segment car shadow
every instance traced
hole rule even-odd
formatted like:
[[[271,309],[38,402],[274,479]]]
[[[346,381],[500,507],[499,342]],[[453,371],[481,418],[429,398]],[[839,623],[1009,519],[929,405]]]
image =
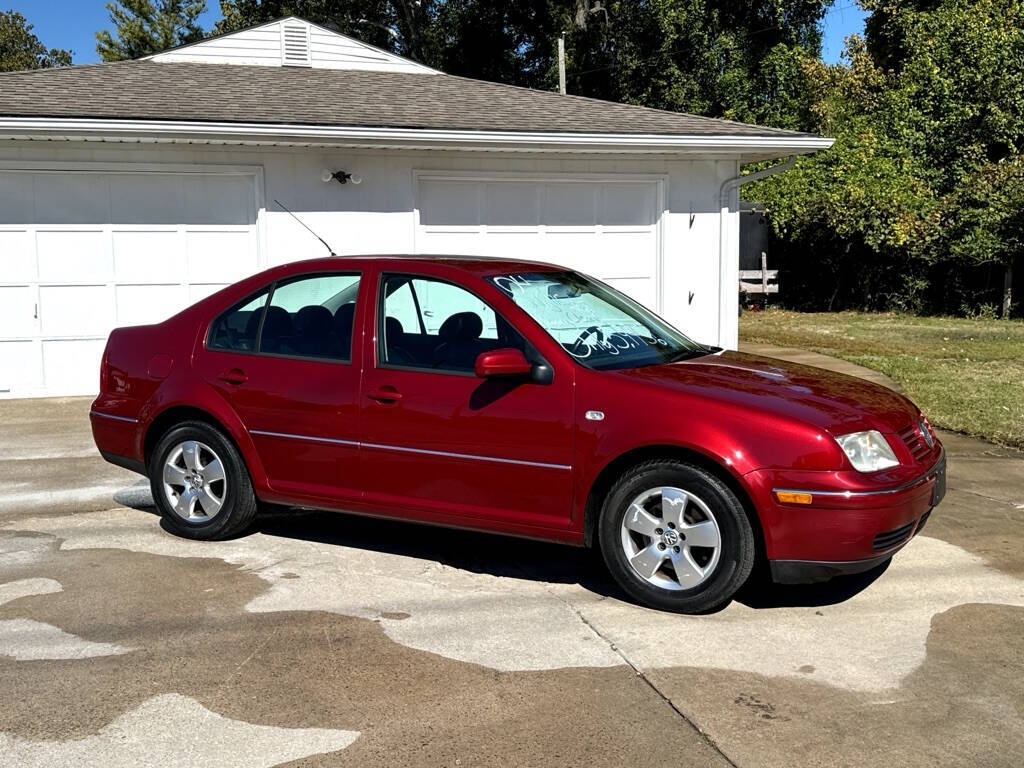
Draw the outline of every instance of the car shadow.
[[[560,544],[466,530],[444,528],[382,518],[374,518],[340,512],[268,506],[262,508],[252,528],[232,538],[242,538],[256,532],[269,536],[341,546],[431,561],[463,571],[500,577],[561,584],[576,584],[597,595],[637,605],[641,605],[618,587],[609,574],[598,551]],[[890,566],[887,561],[870,571],[814,584],[786,585],[774,583],[764,565],[757,568],[734,599],[747,607],[760,610],[777,608],[826,606],[844,602],[867,588]],[[116,492],[114,501],[124,506],[157,515],[146,480]],[[706,613],[716,613],[724,609],[724,605]]]
[[[763,609],[798,607],[816,607],[833,605],[847,601],[867,588],[879,578],[889,567],[891,560],[886,560],[874,568],[861,573],[835,577],[828,581],[806,584],[779,584],[772,581],[766,567],[760,566],[733,599],[750,608]]]
[[[414,523],[328,511],[276,508],[260,513],[252,530],[269,536],[303,540],[432,561],[463,571],[500,577],[563,584],[578,584],[591,591],[605,596],[626,599],[605,571],[598,552],[578,547],[466,530],[445,528]]]

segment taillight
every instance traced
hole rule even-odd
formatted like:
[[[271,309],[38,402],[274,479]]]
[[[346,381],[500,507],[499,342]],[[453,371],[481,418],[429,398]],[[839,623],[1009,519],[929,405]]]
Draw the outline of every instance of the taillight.
[[[100,393],[106,392],[108,388],[110,375],[109,372],[109,362],[108,358],[109,352],[109,341],[108,344],[104,351],[101,361],[100,370]]]

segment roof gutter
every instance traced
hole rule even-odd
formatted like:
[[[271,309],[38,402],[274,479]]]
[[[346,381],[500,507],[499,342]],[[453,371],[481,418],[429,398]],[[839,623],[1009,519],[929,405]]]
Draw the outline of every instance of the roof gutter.
[[[788,134],[774,135],[679,135],[455,130],[346,126],[121,119],[0,117],[0,138],[19,139],[37,138],[96,141],[175,142],[264,145],[315,145],[375,148],[407,148],[542,152],[714,152],[751,155],[805,154],[828,148],[833,140],[821,137]]]
[[[733,279],[733,268],[738,269],[738,262],[734,265],[731,256],[729,237],[730,231],[728,215],[730,211],[733,193],[743,185],[764,179],[790,169],[795,165],[796,157],[793,155],[779,163],[749,174],[739,175],[725,180],[721,185],[719,198],[720,212],[719,288],[720,292],[718,326],[718,345],[725,347],[731,347],[734,340],[731,329],[736,321],[737,312],[732,310],[732,297],[738,296],[738,275]],[[833,140],[827,140],[830,147]]]

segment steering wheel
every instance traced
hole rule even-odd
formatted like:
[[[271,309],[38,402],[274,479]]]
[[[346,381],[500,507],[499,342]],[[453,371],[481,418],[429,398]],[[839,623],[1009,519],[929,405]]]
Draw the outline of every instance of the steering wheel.
[[[568,345],[569,350],[578,348],[586,343],[587,339],[594,335],[597,345],[603,344],[605,340],[603,332],[596,326],[590,326],[578,335],[575,341]]]

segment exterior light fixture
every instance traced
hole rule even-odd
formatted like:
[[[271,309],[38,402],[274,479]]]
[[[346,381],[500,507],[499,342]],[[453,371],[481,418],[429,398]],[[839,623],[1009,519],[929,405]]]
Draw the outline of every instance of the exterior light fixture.
[[[350,182],[356,186],[362,182],[362,177],[356,174],[343,171],[344,170],[334,171],[328,169],[324,169],[321,174],[321,180],[325,183],[329,183],[334,180],[343,185]]]

